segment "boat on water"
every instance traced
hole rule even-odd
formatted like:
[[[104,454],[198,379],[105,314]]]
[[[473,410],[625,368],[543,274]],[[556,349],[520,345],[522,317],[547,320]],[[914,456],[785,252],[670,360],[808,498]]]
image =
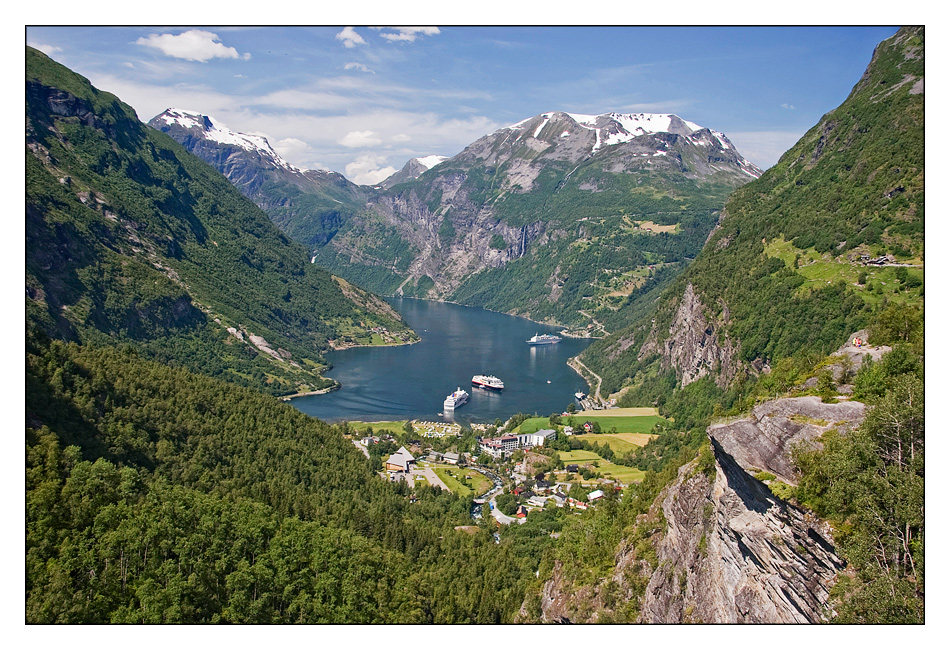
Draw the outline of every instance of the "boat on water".
[[[472,385],[477,387],[496,390],[500,390],[504,389],[504,384],[502,380],[493,375],[475,375],[472,379]]]
[[[582,400],[586,398],[586,396],[582,391],[581,393],[580,391],[575,393],[575,398],[578,400]]]
[[[529,345],[539,345],[554,344],[560,342],[562,339],[556,335],[546,334],[541,335],[537,334],[526,341]]]
[[[468,393],[459,387],[456,391],[447,396],[444,402],[444,408],[446,411],[453,410],[457,407],[462,405],[468,401],[469,395]]]

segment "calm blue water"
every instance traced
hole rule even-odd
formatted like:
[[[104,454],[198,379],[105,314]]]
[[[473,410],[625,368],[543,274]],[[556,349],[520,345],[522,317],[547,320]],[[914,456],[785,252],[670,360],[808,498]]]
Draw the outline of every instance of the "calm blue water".
[[[471,394],[469,402],[441,418],[466,423],[493,422],[519,412],[547,415],[564,410],[577,391],[588,392],[587,382],[566,365],[567,359],[578,354],[592,343],[591,339],[564,339],[556,345],[530,346],[525,341],[536,333],[554,333],[558,331],[527,320],[477,308],[406,298],[391,298],[387,301],[397,310],[423,340],[415,345],[392,347],[356,348],[328,353],[327,358],[334,366],[326,375],[340,382],[343,388],[331,393],[294,399],[290,402],[302,412],[329,422],[344,420],[373,421],[412,419],[438,420],[446,396],[460,386]],[[494,374],[504,381],[505,389],[500,393],[471,387],[471,377],[476,374]]]

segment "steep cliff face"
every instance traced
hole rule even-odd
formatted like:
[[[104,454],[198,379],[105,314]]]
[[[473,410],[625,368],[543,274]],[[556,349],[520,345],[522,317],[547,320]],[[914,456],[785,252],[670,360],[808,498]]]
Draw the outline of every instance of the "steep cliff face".
[[[846,564],[835,551],[830,527],[810,512],[781,499],[754,475],[765,469],[789,483],[796,482],[790,452],[797,442],[813,440],[832,428],[847,430],[858,426],[865,416],[863,403],[822,404],[816,397],[778,399],[758,406],[749,418],[709,428],[710,448],[696,460],[680,468],[677,478],[660,493],[648,512],[637,518],[639,532],[618,545],[612,574],[594,584],[578,584],[567,578],[564,566],[555,565],[552,577],[541,587],[535,616],[543,622],[594,622],[601,620],[659,623],[816,623],[830,619],[829,591]],[[522,613],[525,620],[531,620],[527,603]]]
[[[864,419],[865,405],[859,402],[823,403],[817,395],[774,400],[757,405],[748,417],[726,424],[716,424],[709,427],[708,434],[714,440],[744,468],[768,471],[788,484],[797,484],[794,467],[791,462],[791,451],[797,444],[810,443],[832,429],[843,431],[852,429]]]
[[[489,211],[484,210],[470,198],[468,189],[461,186],[463,179],[453,176],[444,176],[436,179],[427,193],[420,193],[418,188],[407,189],[379,197],[374,205],[375,212],[387,225],[399,231],[401,237],[417,253],[408,265],[408,278],[429,277],[434,283],[427,297],[444,297],[458,288],[468,275],[478,269],[501,267],[517,257],[523,244],[522,230],[531,230],[533,235],[536,229],[517,229],[498,222]],[[344,243],[352,233],[345,230],[339,238]],[[493,237],[504,239],[504,245],[493,244]],[[357,245],[352,247],[357,254],[363,249]],[[316,251],[319,260],[322,251]],[[359,232],[355,225],[351,231]]]
[[[662,369],[674,368],[681,386],[685,386],[707,375],[713,375],[719,388],[727,388],[738,370],[737,350],[724,328],[728,321],[728,309],[723,307],[717,319],[707,319],[705,306],[691,284],[688,283],[665,337],[654,327],[638,354],[638,362],[657,352],[662,356]]]
[[[694,462],[683,467],[678,478],[660,498],[669,529],[657,550],[659,569],[652,575],[641,608],[640,621],[658,623],[702,622],[707,623],[814,623],[829,619],[827,605],[831,586],[845,563],[834,551],[829,528],[812,514],[776,498],[763,483],[752,477],[714,439],[715,478],[698,471]]]

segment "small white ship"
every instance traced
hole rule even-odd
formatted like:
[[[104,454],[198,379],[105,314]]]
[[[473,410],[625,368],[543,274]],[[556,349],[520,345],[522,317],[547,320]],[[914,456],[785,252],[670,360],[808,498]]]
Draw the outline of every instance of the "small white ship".
[[[453,410],[457,407],[462,405],[468,401],[469,395],[468,393],[459,387],[456,391],[446,397],[443,407],[446,411]]]

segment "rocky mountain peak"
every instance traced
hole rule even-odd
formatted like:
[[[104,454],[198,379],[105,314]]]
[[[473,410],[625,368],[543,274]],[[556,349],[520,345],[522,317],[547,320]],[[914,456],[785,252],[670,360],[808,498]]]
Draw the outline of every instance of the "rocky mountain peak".
[[[411,158],[400,171],[394,173],[379,184],[380,187],[387,189],[398,184],[414,180],[420,176],[425,172],[448,159],[448,157],[439,155],[431,155],[427,156]]]
[[[286,161],[272,148],[267,139],[262,135],[244,133],[233,131],[211,116],[189,110],[169,108],[148,122],[149,126],[167,133],[185,131],[194,139],[205,140],[230,148],[238,148],[250,153],[258,154],[261,159],[277,167],[298,172],[303,171]],[[181,137],[175,137],[180,141]]]

